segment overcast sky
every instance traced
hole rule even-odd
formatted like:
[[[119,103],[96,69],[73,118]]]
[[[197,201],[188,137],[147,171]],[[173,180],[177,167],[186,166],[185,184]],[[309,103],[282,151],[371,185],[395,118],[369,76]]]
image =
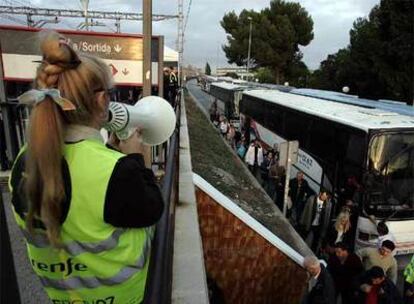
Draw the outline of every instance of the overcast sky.
[[[192,0],[185,36],[185,50],[184,58],[185,64],[189,63],[203,68],[207,60],[215,70],[215,66],[229,66],[221,47],[226,41],[226,35],[219,23],[225,13],[233,10],[237,13],[244,9],[252,9],[258,11],[269,5],[270,0]],[[334,53],[339,49],[345,47],[349,42],[349,32],[355,19],[359,17],[366,17],[374,6],[379,3],[379,0],[297,0],[309,13],[314,21],[314,38],[308,46],[302,49],[304,56],[304,61],[310,69],[316,69],[328,54]],[[142,0],[89,0],[89,9],[126,12],[142,12]],[[80,9],[81,5],[79,0],[0,0],[1,5],[31,5],[40,7]],[[153,23],[153,34],[165,35],[165,41],[168,46],[174,48],[177,34],[177,20],[168,20]],[[153,14],[177,14],[177,0],[153,0]],[[131,22],[121,21],[121,28],[122,32],[141,33],[142,29],[140,22]],[[80,20],[67,19],[60,26],[65,28],[76,27]],[[184,0],[184,15],[186,15],[190,0]],[[108,28],[102,28],[98,30],[109,30],[115,28],[113,23],[107,22]],[[3,24],[6,19],[0,19]]]

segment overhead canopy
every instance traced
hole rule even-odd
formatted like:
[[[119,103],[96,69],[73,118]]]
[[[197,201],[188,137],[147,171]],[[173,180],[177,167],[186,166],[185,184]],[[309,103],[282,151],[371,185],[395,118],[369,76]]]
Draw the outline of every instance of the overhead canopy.
[[[164,62],[178,62],[178,52],[164,45]]]

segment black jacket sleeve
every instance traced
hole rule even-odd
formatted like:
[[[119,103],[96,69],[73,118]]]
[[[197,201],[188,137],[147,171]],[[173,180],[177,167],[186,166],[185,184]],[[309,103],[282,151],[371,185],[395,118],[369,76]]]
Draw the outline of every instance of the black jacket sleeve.
[[[141,154],[130,154],[120,158],[115,167],[109,182],[106,194],[104,209],[104,221],[116,227],[129,228],[138,228],[150,226],[156,223],[160,218],[162,214],[164,205],[160,190],[156,183],[152,171],[145,167],[143,158]]]

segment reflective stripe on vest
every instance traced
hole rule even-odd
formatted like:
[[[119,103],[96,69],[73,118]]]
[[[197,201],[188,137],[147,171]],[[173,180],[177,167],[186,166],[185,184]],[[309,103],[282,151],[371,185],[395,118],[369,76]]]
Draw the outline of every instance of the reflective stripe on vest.
[[[109,250],[114,248],[118,245],[119,239],[123,232],[125,232],[125,229],[119,229],[121,228],[115,230],[108,238],[99,242],[84,242],[74,241],[64,244],[63,245],[63,249],[73,256],[75,256],[86,252],[93,253],[98,253]],[[40,233],[31,234],[26,230],[20,226],[22,232],[26,239],[28,243],[34,246],[39,248],[43,248],[50,247],[50,244],[46,234]]]
[[[39,277],[44,287],[54,288],[60,290],[70,290],[84,288],[95,288],[103,286],[111,286],[116,285],[122,283],[126,281],[135,274],[140,271],[144,268],[149,257],[151,249],[151,239],[147,233],[147,238],[143,248],[142,253],[138,258],[136,262],[132,265],[126,266],[120,269],[118,273],[112,277],[108,278],[90,277],[75,277],[69,278],[65,280],[61,279],[54,279],[43,277]]]

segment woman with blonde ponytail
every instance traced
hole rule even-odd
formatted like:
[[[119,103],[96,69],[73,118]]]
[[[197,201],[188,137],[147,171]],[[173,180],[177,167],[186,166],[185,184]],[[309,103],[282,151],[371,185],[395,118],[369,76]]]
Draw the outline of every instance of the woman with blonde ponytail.
[[[53,303],[140,303],[143,299],[151,245],[152,227],[159,219],[163,211],[163,201],[151,170],[145,168],[139,132],[127,140],[119,142],[111,148],[104,145],[100,130],[108,119],[108,105],[113,82],[109,67],[97,57],[77,54],[62,36],[55,32],[46,32],[41,39],[41,48],[43,55],[32,89],[19,97],[20,102],[32,108],[30,119],[27,144],[21,151],[14,164],[10,181],[15,218],[23,233],[27,242],[30,262]]]

